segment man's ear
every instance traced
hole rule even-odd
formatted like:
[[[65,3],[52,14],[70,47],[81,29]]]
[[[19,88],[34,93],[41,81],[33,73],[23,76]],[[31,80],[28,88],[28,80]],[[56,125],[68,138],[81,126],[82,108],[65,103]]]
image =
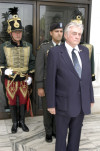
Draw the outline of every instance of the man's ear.
[[[50,36],[52,36],[52,31],[50,31]]]
[[[67,33],[64,33],[64,38],[67,39],[67,35],[68,37]]]

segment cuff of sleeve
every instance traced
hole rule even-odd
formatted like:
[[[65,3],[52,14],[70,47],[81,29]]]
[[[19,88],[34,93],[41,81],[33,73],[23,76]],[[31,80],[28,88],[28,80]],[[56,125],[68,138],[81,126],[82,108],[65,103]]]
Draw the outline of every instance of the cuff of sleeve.
[[[43,82],[37,82],[36,84],[37,90],[39,88],[43,88]]]

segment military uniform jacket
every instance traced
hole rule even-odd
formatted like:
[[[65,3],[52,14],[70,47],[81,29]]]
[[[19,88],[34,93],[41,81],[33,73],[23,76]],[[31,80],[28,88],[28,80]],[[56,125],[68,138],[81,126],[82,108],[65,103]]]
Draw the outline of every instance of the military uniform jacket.
[[[91,65],[91,71],[92,81],[95,81],[95,72],[94,68],[95,70],[94,63],[94,49],[93,45],[85,43],[83,44],[82,45],[88,48],[89,52],[89,57]]]
[[[18,80],[20,81],[25,79],[27,77],[23,76],[26,75],[26,74],[32,76],[32,75],[34,72],[35,57],[33,56],[32,49],[32,45],[30,43],[23,41],[21,41],[20,46],[16,46],[18,45],[14,42],[12,41],[8,41],[6,42],[2,44],[1,43],[0,50],[0,68],[3,75],[5,70],[5,69],[10,68],[10,64],[12,67],[11,66],[12,70],[14,67],[15,72],[12,73],[14,74],[10,77],[5,75],[6,78],[12,80],[14,75],[15,75],[15,73],[19,72],[18,70],[20,69],[21,71],[20,72],[21,74],[18,74],[14,80],[14,81],[18,81]],[[25,69],[24,74],[23,73],[23,69]],[[23,75],[22,77],[21,75],[22,73]],[[26,49],[27,48],[29,49]]]
[[[40,49],[37,51],[36,62],[35,74],[35,78],[37,86],[37,88],[44,88],[45,87],[44,84],[44,80],[46,79],[46,75],[47,61],[48,53],[50,48],[54,47],[53,43],[52,42],[52,41],[48,42],[47,42],[40,45]]]

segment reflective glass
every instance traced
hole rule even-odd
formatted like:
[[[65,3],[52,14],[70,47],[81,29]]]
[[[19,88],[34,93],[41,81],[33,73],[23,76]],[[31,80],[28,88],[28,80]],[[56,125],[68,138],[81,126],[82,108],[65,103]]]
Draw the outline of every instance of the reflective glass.
[[[0,6],[0,44],[10,39],[9,34],[7,32],[7,20],[13,16],[9,15],[8,10],[9,8],[18,7],[18,14],[19,18],[21,18],[23,29],[23,39],[31,43],[33,43],[33,19],[32,20],[33,16],[32,18],[33,14],[33,10],[32,5],[20,4],[15,4],[5,3],[1,3]]]
[[[59,6],[55,5],[57,6],[51,5],[52,6],[48,5],[50,6],[43,5],[40,5],[40,45],[42,42],[49,41],[51,38],[49,34],[50,25],[55,22],[62,22],[64,27],[65,27],[66,24],[71,21],[72,18],[75,18],[75,14],[78,12],[80,12],[82,15],[82,19],[84,24],[85,18],[85,8],[73,7],[75,6],[71,7],[73,6]]]

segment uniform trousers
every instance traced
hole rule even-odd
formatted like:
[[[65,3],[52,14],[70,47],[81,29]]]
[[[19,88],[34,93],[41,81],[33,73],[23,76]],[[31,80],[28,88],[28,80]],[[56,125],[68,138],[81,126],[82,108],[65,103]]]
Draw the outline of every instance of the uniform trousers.
[[[16,105],[17,101],[17,95],[19,98],[19,105],[26,104],[27,100],[28,88],[27,83],[24,81],[13,81],[6,79],[5,78],[5,82],[6,94],[8,98],[10,106],[11,105]]]
[[[47,104],[46,97],[42,97],[42,101],[43,113],[43,120],[46,134],[51,135],[56,133],[55,119],[55,116],[51,114],[47,111]]]

